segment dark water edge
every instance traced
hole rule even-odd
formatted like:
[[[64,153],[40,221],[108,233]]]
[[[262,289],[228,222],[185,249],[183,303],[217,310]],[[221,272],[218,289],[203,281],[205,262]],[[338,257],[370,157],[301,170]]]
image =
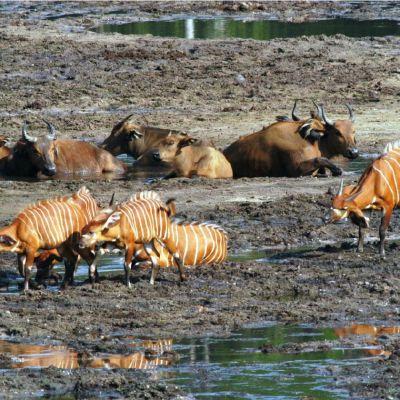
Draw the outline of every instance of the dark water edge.
[[[347,36],[354,37],[400,35],[400,26],[398,22],[393,20],[375,20],[363,21],[343,18],[297,23],[272,20],[246,20],[227,18],[209,18],[205,19],[195,18],[138,22],[119,24],[106,24],[95,27],[94,31],[100,33],[118,33],[126,35],[150,35],[162,37],[173,37],[191,39],[213,39],[236,38],[262,40],[268,40],[276,38],[287,38],[303,36],[343,34]]]

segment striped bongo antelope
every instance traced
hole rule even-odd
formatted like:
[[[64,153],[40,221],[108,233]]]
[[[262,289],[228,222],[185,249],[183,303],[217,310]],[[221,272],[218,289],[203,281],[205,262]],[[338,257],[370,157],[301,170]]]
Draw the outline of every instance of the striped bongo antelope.
[[[363,252],[364,228],[369,227],[369,218],[363,214],[363,210],[370,209],[383,211],[379,229],[380,243],[379,250],[381,257],[385,256],[384,242],[387,228],[388,228],[393,210],[396,206],[400,204],[400,142],[395,142],[387,145],[382,155],[371,163],[364,172],[357,184],[352,187],[348,187],[344,193],[343,188],[343,182],[342,180],[337,196],[333,199],[331,219],[331,223],[349,217],[353,223],[359,227],[358,251]]]
[[[74,271],[80,254],[90,265],[94,259],[93,253],[88,250],[79,249],[77,245],[82,228],[96,215],[98,208],[96,201],[85,187],[82,188],[70,197],[66,196],[48,200],[44,200],[28,207],[18,215],[10,225],[0,230],[0,251],[10,251],[18,254],[18,267],[21,274],[25,277],[24,290],[29,290],[29,279],[32,266],[39,250],[48,250],[56,248],[61,256],[65,259],[65,271],[64,284],[72,283]]]
[[[157,193],[150,191],[135,194],[127,201],[117,206],[115,210],[110,209],[101,211],[83,230],[80,244],[81,248],[89,248],[105,242],[112,242],[118,247],[125,249],[125,259],[124,263],[126,284],[130,287],[130,279],[131,263],[137,244],[143,244],[144,248],[152,261],[152,272],[150,281],[153,285],[159,269],[157,254],[155,247],[157,243],[166,248],[173,257],[179,269],[181,282],[186,280],[183,264],[176,245],[172,237],[170,216],[172,211],[168,206],[171,200],[164,204]]]
[[[227,234],[222,228],[215,224],[194,222],[190,223],[179,223],[173,222],[171,225],[171,236],[177,247],[181,258],[185,266],[194,266],[204,264],[221,263],[227,258]],[[158,261],[160,267],[174,266],[174,259],[168,251],[156,242],[156,249],[159,254]],[[134,255],[135,266],[151,263],[147,254],[143,246],[139,245]]]

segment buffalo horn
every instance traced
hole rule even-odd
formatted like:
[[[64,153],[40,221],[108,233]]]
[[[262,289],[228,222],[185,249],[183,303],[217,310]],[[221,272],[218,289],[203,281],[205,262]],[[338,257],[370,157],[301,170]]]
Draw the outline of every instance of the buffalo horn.
[[[330,119],[329,120],[326,116],[323,105],[320,105],[322,120],[326,123],[324,124],[332,126],[333,124],[333,123]]]
[[[340,184],[339,189],[337,195],[342,195],[343,191],[344,180],[342,178]]]
[[[350,105],[346,103],[345,105],[347,108],[349,112],[349,117],[350,121],[354,123],[355,121],[355,119],[353,111]]]
[[[35,143],[37,140],[37,138],[29,135],[27,132],[27,128],[28,122],[26,121],[24,121],[24,124],[22,128],[22,135],[23,139],[29,142]]]
[[[318,118],[322,120],[322,116],[320,104],[319,106],[313,99],[312,101],[317,110],[317,112]]]
[[[292,119],[295,121],[299,121],[300,119],[299,117],[295,115],[296,108],[297,106],[297,100],[298,102],[297,98],[294,103],[294,105],[292,111]]]
[[[47,136],[49,140],[55,140],[56,138],[56,132],[54,127],[51,123],[44,119],[43,120],[47,126],[49,133]]]

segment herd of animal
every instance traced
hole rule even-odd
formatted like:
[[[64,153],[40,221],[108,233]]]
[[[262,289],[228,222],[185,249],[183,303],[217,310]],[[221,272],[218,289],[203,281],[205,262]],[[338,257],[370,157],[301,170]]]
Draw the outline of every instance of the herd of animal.
[[[128,116],[114,126],[110,135],[99,147],[86,141],[57,139],[54,126],[46,120],[48,134],[39,138],[28,133],[28,123],[24,123],[20,140],[13,147],[7,146],[6,138],[0,137],[0,172],[7,176],[31,177],[77,175],[126,174],[128,167],[121,161],[115,157],[121,154],[128,154],[136,159],[135,169],[146,167],[165,167],[168,171],[164,178],[201,176],[208,178],[231,178],[273,176],[278,177],[283,176],[294,177],[317,174],[324,174],[327,168],[334,175],[340,175],[342,171],[329,159],[339,155],[352,159],[358,156],[355,139],[354,116],[352,109],[347,105],[349,112],[349,119],[332,121],[327,117],[323,106],[315,104],[316,110],[311,112],[310,118],[299,118],[295,113],[297,101],[292,109],[292,118],[284,117],[277,117],[277,121],[257,132],[241,137],[222,151],[218,150],[211,144],[179,131],[153,127],[136,123],[132,114]]]
[[[27,176],[98,173],[113,172],[122,173],[126,171],[125,165],[114,156],[121,154],[130,154],[138,160],[136,164],[144,166],[165,164],[171,169],[165,178],[196,175],[212,178],[279,176],[325,175],[328,168],[334,176],[343,173],[330,159],[338,154],[354,160],[358,155],[355,136],[354,113],[348,104],[349,119],[332,121],[327,117],[323,106],[314,103],[315,109],[308,118],[301,119],[296,114],[296,101],[290,117],[278,116],[277,121],[257,132],[240,138],[222,151],[183,132],[135,124],[132,114],[120,121],[100,147],[84,141],[58,140],[53,126],[45,120],[49,133],[43,139],[28,135],[26,122],[22,130],[22,137],[13,148],[7,147],[5,141],[0,141],[1,169],[4,174]],[[93,283],[98,280],[96,261],[98,255],[108,251],[112,247],[124,250],[125,283],[130,286],[131,269],[150,265],[152,269],[150,283],[154,284],[160,267],[177,266],[181,281],[186,279],[185,266],[220,263],[227,258],[227,234],[221,227],[205,222],[182,223],[175,220],[175,202],[172,198],[164,203],[155,191],[146,191],[134,194],[125,202],[116,205],[112,199],[109,205],[101,207],[86,188],[82,187],[79,191],[71,195],[40,201],[19,213],[10,225],[0,229],[0,251],[17,253],[19,273],[24,277],[24,290],[28,290],[32,266],[37,265],[37,279],[44,279],[51,274],[53,264],[65,260],[64,287],[72,283],[77,264],[81,257],[89,266],[88,280]],[[366,209],[382,210],[382,218],[379,230],[381,257],[385,255],[384,246],[385,236],[393,210],[400,202],[400,141],[387,146],[382,154],[365,171],[356,185],[343,187],[343,180],[333,201],[330,223],[347,218],[359,227],[358,251],[363,252],[364,232],[370,220],[363,214]]]
[[[18,214],[10,225],[0,229],[0,250],[17,254],[19,272],[24,278],[24,290],[28,290],[31,271],[35,261],[40,278],[47,277],[54,262],[64,259],[65,271],[63,286],[73,283],[75,269],[81,257],[89,264],[89,280],[93,283],[99,279],[95,263],[98,254],[107,250],[109,245],[125,250],[125,282],[129,288],[131,267],[137,267],[142,263],[151,263],[152,271],[150,283],[154,284],[160,267],[178,265],[181,282],[186,279],[184,265],[195,265],[209,263],[219,263],[225,260],[227,255],[227,236],[225,231],[217,225],[197,222],[185,223],[174,221],[175,209],[174,200],[162,201],[158,194],[152,191],[146,191],[135,194],[127,201],[114,206],[112,199],[107,207],[101,208],[85,186],[71,196],[65,196],[41,201],[28,207]]]

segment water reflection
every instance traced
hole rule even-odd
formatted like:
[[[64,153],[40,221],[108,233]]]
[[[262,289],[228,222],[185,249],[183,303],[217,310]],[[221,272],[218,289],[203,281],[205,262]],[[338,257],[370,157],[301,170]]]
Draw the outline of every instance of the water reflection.
[[[125,355],[121,354],[103,354],[91,356],[84,353],[80,353],[65,346],[45,345],[36,345],[21,343],[15,343],[4,340],[0,340],[0,354],[8,354],[12,356],[10,368],[16,369],[33,367],[42,368],[53,367],[63,369],[92,368],[112,368],[135,369],[154,369],[159,366],[165,366],[170,365],[174,361],[169,357],[164,356],[164,352],[172,349],[172,340],[146,341],[132,343],[132,347],[142,347],[144,350]]]
[[[266,342],[278,348],[282,345],[300,343],[310,343],[311,350],[315,341],[335,340],[336,336],[332,328],[317,329],[312,327],[275,325],[263,327],[239,330],[229,337],[217,338],[182,339],[175,342],[175,350],[179,352],[180,360],[175,366],[162,370],[163,380],[179,385],[199,399],[204,398],[255,399],[278,399],[285,400],[303,398],[329,399],[348,398],[350,393],[334,385],[334,378],[329,371],[332,366],[343,366],[363,362],[373,354],[367,355],[362,348],[352,349],[338,348],[323,350],[317,349],[292,354],[284,351],[275,353],[263,354],[258,349]]]
[[[400,27],[397,21],[391,20],[375,20],[363,21],[348,19],[336,19],[308,22],[296,23],[271,20],[244,20],[229,18],[187,18],[187,19],[138,22],[119,24],[105,24],[93,29],[98,33],[113,33],[145,35],[149,34],[162,37],[173,37],[193,39],[249,38],[259,40],[269,40],[275,38],[306,36],[325,34],[326,35],[342,34],[353,37],[399,35]]]
[[[197,398],[214,398],[245,399],[277,398],[284,400],[305,397],[309,398],[330,399],[348,398],[350,393],[335,385],[335,378],[331,372],[333,366],[338,367],[349,365],[356,365],[374,357],[388,355],[386,351],[369,345],[351,349],[344,347],[316,346],[316,343],[326,343],[351,334],[399,333],[400,327],[377,327],[370,325],[354,325],[343,328],[316,328],[305,326],[268,325],[263,327],[242,329],[227,337],[184,338],[175,340],[168,339],[156,340],[139,340],[133,336],[120,336],[116,334],[105,339],[127,344],[136,350],[129,354],[96,354],[92,356],[72,350],[65,346],[43,346],[11,343],[5,340],[0,341],[0,352],[13,355],[11,368],[42,367],[53,366],[59,368],[100,368],[153,369],[164,365],[157,377],[164,382],[178,384]],[[266,342],[278,348],[282,345],[288,345],[289,351],[292,344],[307,344],[302,352],[291,353],[284,350],[280,352],[263,354],[258,348]],[[173,347],[179,355],[179,361],[169,353]]]
[[[167,358],[157,357],[153,358],[149,358],[144,354],[140,352],[138,352],[128,355],[110,355],[106,356],[96,357],[90,360],[82,366],[89,368],[111,368],[134,369],[154,369],[159,366],[166,366],[171,364],[171,360]]]
[[[339,338],[343,338],[355,335],[369,336],[374,338],[383,335],[391,335],[400,334],[400,326],[377,326],[365,324],[355,324],[345,327],[335,328],[334,331]]]

